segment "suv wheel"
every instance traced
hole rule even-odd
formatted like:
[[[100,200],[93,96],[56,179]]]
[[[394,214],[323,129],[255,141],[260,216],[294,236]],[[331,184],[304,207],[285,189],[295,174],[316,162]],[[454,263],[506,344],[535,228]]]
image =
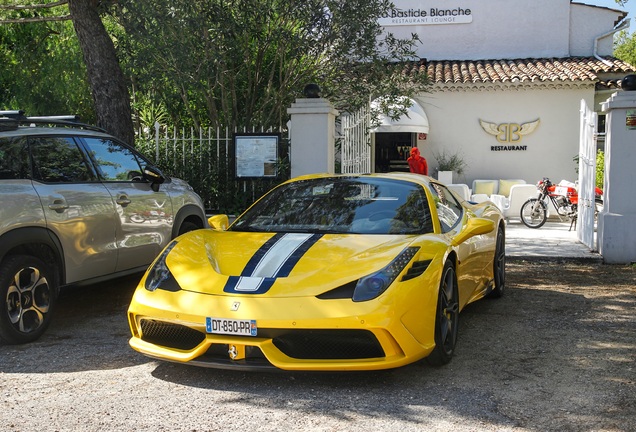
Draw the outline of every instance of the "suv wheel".
[[[0,266],[0,336],[6,343],[19,344],[31,342],[39,338],[49,325],[57,294],[57,289],[53,273],[45,263],[39,259],[31,256],[20,255],[6,259]]]

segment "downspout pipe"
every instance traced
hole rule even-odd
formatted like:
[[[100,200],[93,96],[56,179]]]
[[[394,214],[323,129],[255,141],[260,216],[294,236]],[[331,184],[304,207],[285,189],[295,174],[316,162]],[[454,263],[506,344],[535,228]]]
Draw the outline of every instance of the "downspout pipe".
[[[612,35],[622,30],[626,29],[630,27],[630,18],[626,18],[618,24],[614,29],[599,36],[594,39],[594,57],[608,66],[612,66],[612,63],[602,58],[598,53],[598,46],[599,40]]]

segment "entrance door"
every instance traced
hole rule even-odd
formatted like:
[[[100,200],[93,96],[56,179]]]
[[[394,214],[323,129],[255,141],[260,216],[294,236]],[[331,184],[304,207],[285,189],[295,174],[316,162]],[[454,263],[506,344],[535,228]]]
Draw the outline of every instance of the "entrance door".
[[[388,132],[379,132],[375,134],[375,172],[379,173],[400,171],[405,172],[409,171],[407,160],[410,155],[411,148],[415,146],[415,133],[407,132],[398,132],[394,133]]]

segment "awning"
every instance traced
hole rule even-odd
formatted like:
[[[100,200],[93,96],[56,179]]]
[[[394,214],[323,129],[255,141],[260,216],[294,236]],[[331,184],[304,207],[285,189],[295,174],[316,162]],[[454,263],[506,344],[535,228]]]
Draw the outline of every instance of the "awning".
[[[413,99],[409,98],[408,100],[411,104],[407,111],[407,113],[396,120],[392,120],[390,116],[382,114],[379,115],[379,125],[371,129],[371,132],[375,133],[380,132],[404,132],[425,133],[429,133],[429,123],[425,111],[419,103]],[[378,109],[380,103],[378,99],[371,102],[371,109]]]

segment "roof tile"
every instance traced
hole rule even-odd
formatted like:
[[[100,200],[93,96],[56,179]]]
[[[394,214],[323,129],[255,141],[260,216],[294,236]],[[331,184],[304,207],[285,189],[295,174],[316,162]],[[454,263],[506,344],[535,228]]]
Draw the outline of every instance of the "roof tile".
[[[613,57],[606,57],[603,61],[594,57],[568,57],[566,58],[555,58],[465,61],[461,60],[442,60],[428,61],[424,59],[413,63],[408,72],[415,75],[425,73],[433,84],[470,83],[543,82],[560,82],[595,81],[602,85],[617,87],[617,81],[616,76],[606,80],[598,77],[602,73],[622,73],[629,74],[636,73],[636,67]]]

